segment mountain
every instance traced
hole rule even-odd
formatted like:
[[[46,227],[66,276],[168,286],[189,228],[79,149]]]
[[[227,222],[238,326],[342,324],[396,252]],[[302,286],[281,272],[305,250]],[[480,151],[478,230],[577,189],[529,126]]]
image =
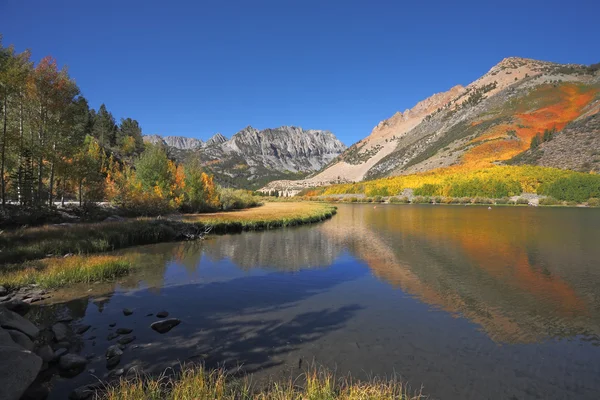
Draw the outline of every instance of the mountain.
[[[198,139],[179,136],[168,136],[162,137],[158,135],[154,134],[155,135],[148,135],[144,136],[144,141],[156,144],[160,143],[173,148],[181,150],[194,150],[200,148],[204,146],[204,142],[202,140]]]
[[[445,92],[435,94],[403,112],[398,112],[375,126],[370,135],[350,147],[321,171],[313,176],[299,181],[274,181],[264,189],[276,188],[294,190],[343,182],[352,182],[388,176],[428,171],[444,167],[456,167],[471,169],[506,163],[527,163],[583,170],[600,170],[600,163],[596,115],[600,110],[600,64],[590,65],[560,64],[523,58],[511,57],[503,60],[478,79],[467,86],[458,85]],[[543,135],[545,131],[551,132],[552,140],[544,143],[529,157],[514,158],[529,151],[532,138],[538,134]],[[597,147],[586,150],[578,146],[568,146],[575,141]],[[588,151],[589,157],[580,156],[580,151]],[[582,161],[573,163],[564,163],[565,159]]]
[[[229,140],[219,132],[205,142],[195,139],[172,136],[162,137],[155,135],[145,136],[144,141],[154,143],[160,143],[168,147],[172,156],[182,161],[192,158],[198,159],[207,170],[214,174],[216,181],[225,186],[256,189],[275,179],[299,179],[319,170],[341,154],[347,147],[330,132],[321,130],[305,130],[299,127],[285,126],[273,129],[258,130],[249,126],[234,134]]]

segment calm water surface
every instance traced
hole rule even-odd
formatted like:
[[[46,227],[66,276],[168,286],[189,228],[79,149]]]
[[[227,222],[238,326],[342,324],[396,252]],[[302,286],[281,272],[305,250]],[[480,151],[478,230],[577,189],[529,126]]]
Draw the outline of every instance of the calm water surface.
[[[71,379],[57,380],[51,398],[62,399],[73,388],[105,375],[104,356],[111,323],[132,328],[137,339],[126,348],[121,367],[139,366],[152,373],[185,361],[204,362],[210,366],[243,367],[258,382],[269,377],[282,378],[298,375],[311,361],[362,379],[372,375],[397,376],[436,399],[600,399],[600,210],[534,208],[389,205],[340,205],[338,215],[323,224],[290,229],[213,237],[201,243],[169,243],[130,249],[141,269],[117,283],[74,288],[57,294],[52,303],[33,309],[40,323],[67,314],[75,318],[75,324],[92,324],[75,350],[94,357],[88,368],[96,370]],[[156,318],[145,315],[165,310],[183,322],[164,336],[148,328]],[[135,312],[126,318],[121,311],[125,306]]]

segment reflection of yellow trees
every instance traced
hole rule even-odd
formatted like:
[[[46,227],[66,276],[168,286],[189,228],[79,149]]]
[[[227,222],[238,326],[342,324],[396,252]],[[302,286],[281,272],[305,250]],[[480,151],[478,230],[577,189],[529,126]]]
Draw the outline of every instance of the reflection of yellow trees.
[[[594,320],[594,331],[599,332],[598,316],[592,313],[593,306],[570,282],[582,283],[590,276],[582,267],[587,261],[571,250],[565,253],[565,238],[552,224],[557,223],[554,219],[545,220],[525,210],[505,209],[494,214],[486,209],[403,207],[383,207],[376,210],[359,206],[340,209],[339,216],[320,228],[334,241],[344,241],[353,253],[365,261],[377,276],[428,303],[448,311],[460,313],[481,326],[495,340],[507,342],[530,342],[544,337],[570,335],[584,332],[590,328],[590,320]],[[570,266],[568,271],[563,269],[564,264]]]

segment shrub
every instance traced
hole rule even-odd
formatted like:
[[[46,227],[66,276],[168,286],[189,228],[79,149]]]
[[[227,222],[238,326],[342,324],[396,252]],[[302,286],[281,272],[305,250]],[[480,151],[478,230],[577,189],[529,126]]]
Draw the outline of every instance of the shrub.
[[[389,202],[392,203],[406,204],[410,202],[408,198],[404,196],[402,197],[398,197],[394,196],[394,197],[389,198]]]
[[[554,197],[559,200],[571,200],[581,203],[590,198],[600,197],[600,175],[586,174],[576,174],[560,178],[550,183],[541,185],[538,191],[539,194],[543,194]]]
[[[468,197],[463,197],[459,199],[459,203],[462,204],[470,204],[472,203],[472,199]]]
[[[587,202],[588,206],[593,207],[600,207],[600,198],[590,198]]]
[[[372,200],[373,202],[380,203],[382,202],[382,196],[375,196]]]
[[[432,184],[425,184],[415,189],[414,190],[414,194],[418,196],[431,196],[441,194],[441,189],[442,189],[440,185]]]
[[[426,204],[431,202],[430,197],[426,196],[415,196],[412,201],[412,203],[417,204]]]
[[[504,205],[509,203],[509,198],[507,197],[503,197],[499,199],[496,199],[495,203],[497,204]]]
[[[559,201],[558,200],[554,198],[549,196],[550,197],[545,197],[540,199],[539,201],[539,205],[543,205],[547,206],[552,205],[558,205],[559,203]]]
[[[485,180],[477,178],[474,178],[469,180],[453,182],[450,187],[448,195],[455,197],[477,197],[498,198],[513,195],[522,192],[521,184],[514,180],[501,181],[496,179],[491,179]]]
[[[257,206],[261,204],[256,197],[252,196],[250,192],[243,190],[238,190],[226,188],[227,189],[221,189],[219,195],[222,210],[230,210],[248,208]]]
[[[529,203],[529,201],[525,198],[520,197],[516,199],[516,204],[521,205],[528,205]]]
[[[492,200],[488,198],[480,197],[476,197],[473,202],[475,204],[493,204]]]

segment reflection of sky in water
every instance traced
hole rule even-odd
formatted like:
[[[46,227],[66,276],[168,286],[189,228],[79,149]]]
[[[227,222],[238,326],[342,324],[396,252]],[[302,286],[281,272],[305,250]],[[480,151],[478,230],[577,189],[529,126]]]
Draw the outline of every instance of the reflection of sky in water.
[[[287,377],[298,372],[298,360],[315,361],[359,377],[396,373],[416,386],[424,383],[426,392],[436,398],[598,398],[600,368],[598,342],[599,323],[600,251],[597,242],[598,210],[506,208],[393,206],[376,208],[358,205],[341,207],[335,219],[310,227],[215,237],[201,243],[162,244],[131,249],[142,269],[114,285],[94,285],[90,303],[86,297],[46,309],[58,313],[70,313],[95,327],[85,335],[98,337],[96,346],[84,340],[80,351],[102,355],[111,322],[134,328],[138,349],[126,349],[123,365],[141,364],[156,371],[180,361],[201,361],[211,365],[242,365],[259,380],[270,375]],[[184,322],[164,337],[147,328],[153,319],[145,315],[165,309]],[[86,381],[88,375],[58,384],[53,398]],[[131,318],[122,316],[124,306],[136,310]],[[90,367],[104,371],[101,356]]]

